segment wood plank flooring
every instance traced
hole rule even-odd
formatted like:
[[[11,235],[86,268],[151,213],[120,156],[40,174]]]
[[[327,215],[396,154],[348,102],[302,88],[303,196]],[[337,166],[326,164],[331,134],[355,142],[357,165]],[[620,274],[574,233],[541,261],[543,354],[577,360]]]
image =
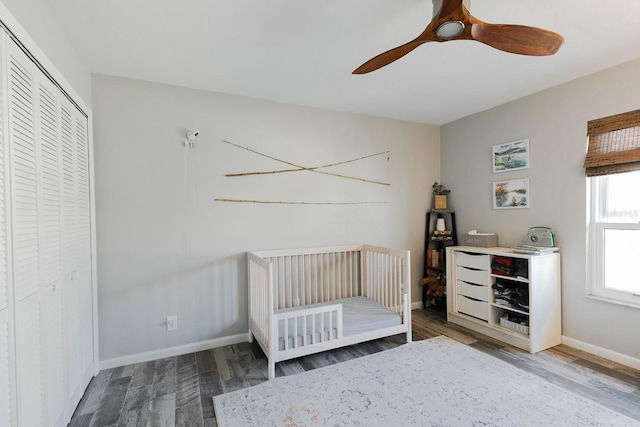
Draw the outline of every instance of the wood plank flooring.
[[[258,384],[266,380],[266,358],[257,344],[243,343],[200,352],[106,370],[93,378],[70,423],[71,427],[152,426],[167,426],[212,427],[217,425],[212,402],[213,396]],[[446,321],[443,313],[427,309],[413,311],[413,327],[414,339],[425,339],[444,335],[505,361],[632,418],[640,422],[640,371],[610,361],[563,345],[532,355],[524,351]],[[279,363],[276,369],[277,376],[291,375],[389,349],[405,343],[404,335],[395,336]]]

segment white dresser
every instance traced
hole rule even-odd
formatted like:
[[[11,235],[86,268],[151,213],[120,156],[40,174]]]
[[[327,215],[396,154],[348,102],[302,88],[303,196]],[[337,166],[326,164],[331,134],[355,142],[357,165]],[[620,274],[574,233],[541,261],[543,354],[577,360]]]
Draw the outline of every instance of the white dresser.
[[[466,246],[447,247],[447,320],[534,353],[558,345],[561,341],[561,274],[560,253],[536,255],[529,255],[514,253],[508,248],[482,248]]]

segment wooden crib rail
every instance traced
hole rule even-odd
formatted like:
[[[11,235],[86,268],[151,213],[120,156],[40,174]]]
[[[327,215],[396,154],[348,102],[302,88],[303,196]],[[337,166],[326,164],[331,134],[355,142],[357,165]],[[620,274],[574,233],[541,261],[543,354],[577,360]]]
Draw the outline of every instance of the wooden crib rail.
[[[343,320],[342,304],[337,304],[325,305],[307,308],[303,308],[288,312],[280,312],[274,316],[274,320],[278,322],[278,329],[282,328],[283,347],[282,352],[291,351],[297,348],[343,338]],[[292,338],[290,343],[288,337]]]
[[[281,309],[332,301],[338,299],[362,295],[361,276],[361,254],[363,245],[347,245],[318,248],[308,248],[292,250],[258,251],[253,253],[271,262],[274,281],[274,309]]]
[[[377,302],[401,314],[405,311],[406,300],[411,301],[410,262],[410,255],[408,250],[398,250],[368,245],[364,245],[362,258],[363,264],[362,270],[363,278],[363,294]]]
[[[268,354],[270,345],[270,326],[273,310],[273,291],[272,268],[271,264],[267,261],[253,253],[247,253],[248,271],[248,296],[249,330],[253,332],[261,345],[264,344],[263,351]]]

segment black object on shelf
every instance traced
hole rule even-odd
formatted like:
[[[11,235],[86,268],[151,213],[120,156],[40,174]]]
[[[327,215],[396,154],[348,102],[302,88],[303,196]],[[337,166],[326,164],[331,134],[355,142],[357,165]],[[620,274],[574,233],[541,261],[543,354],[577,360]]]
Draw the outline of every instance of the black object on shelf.
[[[432,210],[426,213],[425,242],[424,263],[422,299],[423,307],[427,308],[427,301],[431,300],[429,305],[438,308],[443,308],[446,303],[446,296],[444,293],[444,288],[446,269],[446,247],[457,245],[457,237],[455,217],[455,212],[448,210]]]

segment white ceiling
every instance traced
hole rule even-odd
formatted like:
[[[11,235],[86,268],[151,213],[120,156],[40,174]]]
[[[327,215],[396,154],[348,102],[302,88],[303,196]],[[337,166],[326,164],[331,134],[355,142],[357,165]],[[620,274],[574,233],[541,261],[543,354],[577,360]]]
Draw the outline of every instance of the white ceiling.
[[[246,96],[294,104],[440,125],[562,83],[640,57],[640,0],[473,0],[470,6],[472,15],[485,22],[530,25],[558,32],[566,38],[557,55],[549,57],[530,57],[504,53],[472,40],[425,44],[393,64],[366,75],[351,75],[354,69],[373,56],[412,39],[424,30],[432,15],[432,0],[48,0],[64,27],[71,42],[92,72]]]

